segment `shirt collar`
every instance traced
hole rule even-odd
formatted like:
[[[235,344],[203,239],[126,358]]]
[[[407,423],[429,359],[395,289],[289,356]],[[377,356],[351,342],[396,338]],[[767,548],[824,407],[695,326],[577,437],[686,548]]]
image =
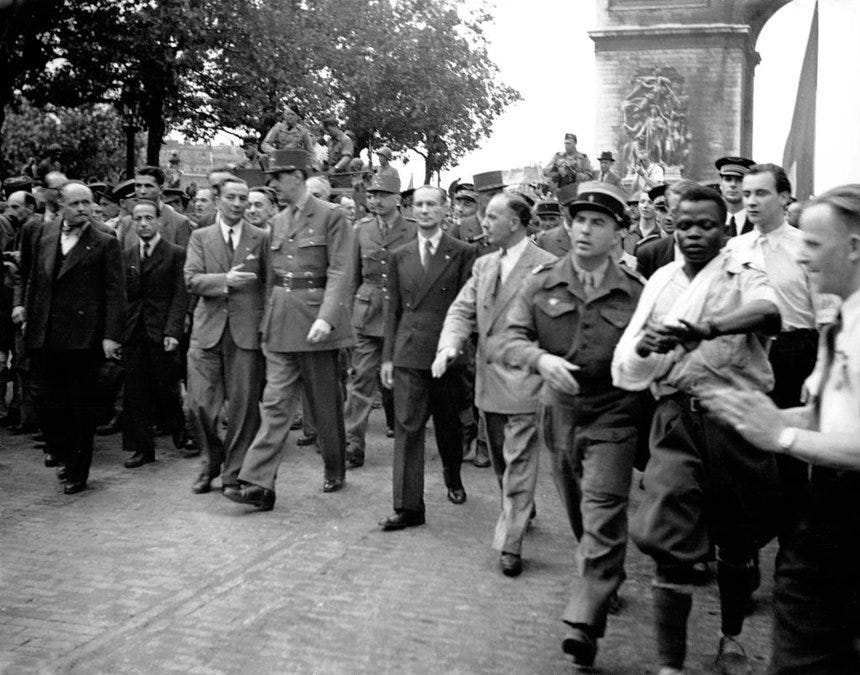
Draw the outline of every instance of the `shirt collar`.
[[[528,244],[528,237],[523,237],[518,243],[505,249],[499,249],[506,251],[506,257],[510,260],[516,261],[521,256]]]
[[[150,255],[158,243],[161,239],[160,234],[156,232],[156,233],[149,241],[149,247]],[[143,249],[145,242],[142,240],[140,240],[140,249],[142,255]]]
[[[574,256],[570,256],[574,271],[578,275],[583,272],[587,272],[591,274],[594,280],[594,286],[595,288],[599,287],[602,283],[610,262],[609,257],[608,256],[599,267],[593,270],[586,270],[580,266],[578,264]]]
[[[844,300],[840,309],[843,325],[846,326],[851,325],[855,319],[860,315],[860,289],[858,289]]]
[[[221,230],[223,238],[226,240],[229,231],[231,227],[223,220],[220,213],[216,213],[216,220]],[[241,235],[242,223],[241,219],[239,222],[232,226],[232,229],[240,235]]]
[[[298,200],[292,207],[293,212],[302,212],[308,200],[310,195],[309,191],[305,190],[301,196]]]
[[[429,238],[425,236],[419,231],[418,234],[418,238],[425,241],[428,240],[431,242],[434,251],[438,248],[443,232],[440,227],[436,232],[436,233]]]
[[[786,233],[786,229],[790,227],[786,221],[783,221],[779,226],[769,232],[763,233],[759,228],[757,224],[754,229],[758,239],[767,238],[774,240],[781,238]]]

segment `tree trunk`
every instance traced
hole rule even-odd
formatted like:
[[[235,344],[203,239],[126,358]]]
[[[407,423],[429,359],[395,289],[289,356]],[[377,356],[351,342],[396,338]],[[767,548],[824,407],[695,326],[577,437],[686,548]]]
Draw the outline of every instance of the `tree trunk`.
[[[146,163],[151,166],[159,166],[159,157],[165,131],[165,125],[162,110],[162,99],[159,98],[151,103],[147,108],[147,113],[144,120],[147,130]]]

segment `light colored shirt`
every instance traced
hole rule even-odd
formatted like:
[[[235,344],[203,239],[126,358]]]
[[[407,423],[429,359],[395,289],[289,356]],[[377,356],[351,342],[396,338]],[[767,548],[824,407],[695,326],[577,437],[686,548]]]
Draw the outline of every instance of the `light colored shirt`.
[[[773,375],[767,354],[768,338],[754,333],[724,335],[701,343],[678,359],[665,376],[655,383],[652,390],[657,399],[680,390],[694,396],[708,386],[733,386],[748,390],[770,391],[773,386]],[[701,321],[710,320],[735,310],[743,305],[759,299],[776,303],[776,297],[763,272],[729,258],[720,274],[710,286],[704,301]],[[661,323],[674,303],[692,282],[679,265],[657,300],[649,319]],[[653,276],[647,283],[656,283]]]
[[[147,242],[140,240],[139,241],[140,258],[142,260],[152,255],[156,245],[161,239],[160,235],[156,231],[156,234]],[[148,248],[145,246],[148,242]]]
[[[435,255],[439,245],[443,232],[440,228],[429,238],[418,232],[418,238],[419,248],[422,265],[426,267],[428,263],[426,257],[428,253],[427,248],[427,242],[430,242],[429,255]]]
[[[227,244],[231,246],[234,251],[237,248],[241,234],[242,221],[240,221],[231,227],[223,220],[219,212],[216,217],[216,218],[222,233],[222,237]]]
[[[602,283],[609,266],[609,257],[606,258],[602,264],[593,270],[586,270],[578,264],[575,257],[571,257],[572,266],[585,290],[593,292],[595,289],[599,288]]]
[[[860,435],[860,291],[856,291],[842,303],[841,312],[842,326],[835,336],[832,359],[826,344],[827,332],[823,333],[815,370],[807,380],[806,386],[818,408],[819,416],[818,430],[823,433],[834,432]]]
[[[631,192],[646,191],[664,182],[664,172],[662,167],[658,164],[651,162],[648,168],[645,170],[646,176],[644,177],[637,173],[635,176],[633,184],[631,188]]]
[[[833,320],[833,308],[838,305],[838,299],[832,296],[822,296],[813,291],[806,269],[798,263],[803,243],[803,233],[799,230],[784,223],[772,231],[764,235],[756,225],[751,232],[731,238],[727,244],[727,249],[733,251],[741,262],[745,262],[765,271],[775,292],[782,320],[782,331],[787,332],[800,329],[814,329],[816,324]]]
[[[61,227],[60,245],[63,256],[67,255],[78,242],[84,227],[67,228],[65,221]]]
[[[500,277],[501,283],[504,283],[520,258],[528,245],[528,238],[524,237],[520,242],[506,249],[505,255],[501,255],[500,249]]]

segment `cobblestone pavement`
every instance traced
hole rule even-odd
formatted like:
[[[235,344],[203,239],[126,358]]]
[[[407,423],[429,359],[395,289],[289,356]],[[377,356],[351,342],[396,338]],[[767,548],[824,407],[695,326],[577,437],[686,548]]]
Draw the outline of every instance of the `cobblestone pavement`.
[[[498,571],[498,556],[489,547],[499,502],[492,470],[464,466],[468,503],[458,507],[446,501],[439,461],[428,437],[427,526],[394,533],[379,532],[376,522],[390,512],[392,442],[384,437],[380,411],[373,411],[367,464],[349,472],[345,490],[323,495],[321,461],[315,451],[290,444],[277,484],[278,501],[272,513],[258,513],[224,499],[218,492],[194,496],[190,490],[198,460],[182,458],[160,438],[157,462],[132,471],[123,468],[118,436],[98,440],[89,491],[68,498],[30,440],[0,435],[0,670],[5,673],[353,673],[566,673],[575,670],[559,649],[566,628],[558,619],[566,602],[575,544],[556,497],[546,461],[542,465],[537,500],[539,514],[523,548],[527,566],[521,578],[508,579]],[[598,664],[605,673],[654,672],[649,606],[650,563],[630,545],[622,614],[611,618],[607,636],[601,643]],[[717,646],[718,622],[715,587],[698,592],[691,624],[689,672],[706,672]],[[763,672],[769,648],[769,598],[773,546],[763,558],[765,583],[757,596],[765,599],[747,625],[744,642],[758,672]]]

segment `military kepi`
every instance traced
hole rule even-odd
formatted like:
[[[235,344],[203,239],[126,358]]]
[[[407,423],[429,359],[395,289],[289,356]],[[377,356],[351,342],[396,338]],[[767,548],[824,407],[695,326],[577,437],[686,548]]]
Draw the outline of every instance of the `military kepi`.
[[[610,216],[622,227],[626,222],[626,196],[624,192],[614,185],[598,181],[580,183],[576,199],[567,206],[572,217],[579,211],[588,210],[599,211]]]
[[[473,175],[473,181],[474,187],[477,192],[484,192],[496,189],[503,189],[505,186],[502,171],[491,171]]]
[[[715,162],[715,166],[721,175],[728,175],[743,176],[749,173],[749,169],[756,163],[752,160],[747,158],[736,156],[727,156],[719,159]]]
[[[309,159],[308,154],[305,150],[295,149],[283,149],[277,150],[269,154],[269,168],[264,173],[271,174],[301,170],[308,171]]]
[[[384,192],[392,194],[399,194],[401,185],[399,177],[391,174],[375,174],[370,185],[367,189],[367,192]]]

